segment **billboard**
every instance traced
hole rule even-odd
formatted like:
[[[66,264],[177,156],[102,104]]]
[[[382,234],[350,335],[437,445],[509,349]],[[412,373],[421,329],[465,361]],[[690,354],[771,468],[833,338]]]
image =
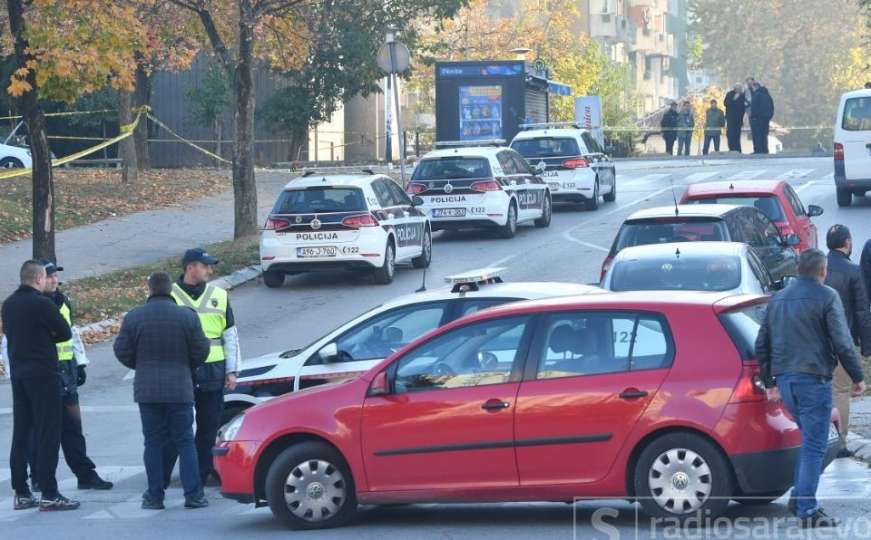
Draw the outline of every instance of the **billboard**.
[[[575,98],[575,110],[576,120],[583,128],[588,129],[600,145],[604,148],[604,132],[602,126],[602,109],[601,98],[598,96],[584,96]]]
[[[502,85],[487,85],[485,86],[459,86],[459,114],[460,140],[503,139],[502,112]]]

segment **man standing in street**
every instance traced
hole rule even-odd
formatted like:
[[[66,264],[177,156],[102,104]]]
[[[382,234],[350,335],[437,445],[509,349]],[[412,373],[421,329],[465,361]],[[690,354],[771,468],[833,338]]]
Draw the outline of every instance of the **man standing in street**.
[[[768,144],[769,125],[774,115],[774,105],[773,100],[766,88],[754,80],[753,85],[752,100],[750,104],[750,118],[751,130],[753,138],[754,154],[769,154]]]
[[[150,295],[146,304],[130,311],[125,317],[114,345],[115,355],[123,365],[135,371],[134,386],[134,399],[139,404],[144,440],[144,461],[149,489],[143,495],[142,508],[149,510],[164,510],[164,448],[170,441],[180,457],[180,471],[185,497],[185,508],[197,509],[208,506],[201,483],[193,437],[193,413],[194,391],[192,372],[203,364],[209,353],[209,341],[205,336],[195,313],[177,305],[171,295],[173,282],[166,273],[159,272],[151,275],[148,280]]]
[[[660,124],[662,131],[662,135],[665,142],[666,149],[666,153],[673,156],[674,150],[674,144],[677,137],[678,115],[678,107],[676,102],[672,101],[662,117]]]
[[[866,294],[871,290],[871,240],[868,240],[864,246],[860,258],[860,266],[865,286]]]
[[[828,263],[828,272],[825,284],[837,291],[843,305],[848,326],[854,342],[859,349],[862,356],[871,356],[871,315],[868,298],[860,267],[850,261],[853,243],[849,229],[845,225],[835,224],[827,231]],[[840,363],[835,369],[832,380],[835,405],[840,415],[840,432],[842,440],[846,441],[849,427],[852,380]],[[844,447],[837,457],[850,457],[851,453]]]
[[[692,104],[687,100],[682,103],[678,118],[678,155],[690,155],[693,130],[695,126],[695,121],[692,108]]]
[[[803,527],[836,527],[839,521],[827,515],[817,502],[816,493],[826,453],[832,406],[832,374],[839,361],[851,378],[853,395],[862,395],[866,389],[859,357],[848,326],[841,301],[836,291],[824,284],[827,274],[827,258],[821,250],[811,248],[799,256],[798,269],[799,276],[795,283],[773,295],[769,303],[757,337],[755,351],[769,400],[783,400],[784,405],[799,426],[802,442],[789,504],[790,508],[801,521]]]
[[[57,343],[62,343],[72,339],[71,329],[54,303],[43,295],[46,285],[46,270],[40,262],[29,259],[20,268],[20,286],[3,304],[0,315],[7,340],[12,384],[13,406],[13,429],[10,462],[12,486],[15,491],[14,508],[20,510],[39,506],[41,511],[72,510],[80,506],[80,502],[68,499],[59,493],[55,476],[60,446],[62,413],[62,384],[59,372]],[[42,493],[39,503],[34,499],[27,482],[27,463],[32,441],[35,441],[35,462]]]
[[[741,136],[746,108],[743,86],[739,83],[725,95],[724,103],[726,119],[728,148],[730,152],[736,152],[741,153]]]
[[[213,268],[219,261],[202,249],[196,248],[186,251],[182,260],[183,274],[172,287],[172,296],[179,305],[192,309],[198,316],[204,333],[210,342],[210,351],[205,364],[197,369],[194,376],[195,392],[196,430],[195,440],[202,483],[206,484],[210,475],[217,477],[213,467],[212,449],[222,420],[224,389],[235,389],[240,354],[237,330],[227,291],[207,282],[213,272]],[[176,455],[169,446],[166,455],[166,484],[168,485]]]
[[[706,112],[705,129],[705,133],[703,151],[703,155],[708,155],[710,143],[713,142],[715,152],[719,153],[722,128],[726,125],[726,120],[723,111],[718,108],[716,100],[712,99],[710,102],[710,107]]]

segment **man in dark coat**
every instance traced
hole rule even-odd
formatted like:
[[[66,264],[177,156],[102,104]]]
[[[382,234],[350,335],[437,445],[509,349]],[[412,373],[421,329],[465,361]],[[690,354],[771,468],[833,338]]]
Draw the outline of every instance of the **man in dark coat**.
[[[163,455],[164,447],[171,441],[179,453],[181,478],[184,490],[186,508],[202,508],[208,506],[201,483],[193,432],[193,412],[194,392],[193,371],[204,363],[209,354],[210,344],[194,311],[177,305],[172,296],[172,281],[166,273],[158,272],[148,277],[150,294],[146,304],[126,314],[114,346],[115,355],[122,364],[136,371],[134,382],[134,399],[139,405],[145,444],[144,459],[149,488],[143,496],[142,508],[152,510],[164,509],[164,470]]]
[[[673,156],[674,148],[674,144],[677,138],[677,131],[679,114],[677,102],[671,102],[669,108],[664,114],[659,125],[662,129],[662,134],[666,147],[666,153]]]
[[[710,102],[710,107],[706,112],[703,152],[704,156],[708,154],[710,145],[713,142],[715,152],[720,152],[720,147],[721,133],[722,129],[725,125],[725,117],[722,110],[718,108],[717,101],[712,99]]]
[[[753,138],[754,154],[769,154],[768,146],[769,124],[774,115],[775,110],[773,101],[767,88],[754,81],[754,86],[750,108],[750,121]]]
[[[727,142],[729,151],[733,151],[741,153],[741,134],[746,108],[744,90],[741,84],[736,84],[733,89],[726,94],[724,101],[727,131]]]

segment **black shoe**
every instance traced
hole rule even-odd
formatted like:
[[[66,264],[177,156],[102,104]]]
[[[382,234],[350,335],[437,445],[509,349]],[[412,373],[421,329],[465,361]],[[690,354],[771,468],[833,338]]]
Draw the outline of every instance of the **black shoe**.
[[[802,528],[829,528],[838,527],[840,523],[837,519],[827,515],[820,507],[810,515],[800,520],[801,522]]]
[[[147,496],[143,496],[141,508],[145,510],[164,510],[165,508],[164,502],[161,500],[155,500]]]
[[[41,493],[41,488],[37,481],[32,481],[31,486],[31,491],[35,493]]]
[[[850,458],[854,456],[854,453],[846,448],[843,448],[836,453],[836,458]]]
[[[195,509],[204,508],[209,506],[208,501],[203,494],[194,496],[190,497],[186,497],[184,507],[188,509]]]
[[[94,477],[88,480],[78,480],[78,490],[110,490],[113,488],[114,484],[111,482],[104,480],[98,476],[95,475]]]
[[[16,495],[14,499],[14,510],[22,510],[34,508],[39,506],[39,502],[30,494],[29,494]]]
[[[220,478],[216,472],[212,472],[202,477],[201,478],[201,483],[203,487],[209,486],[212,487],[220,487],[221,483]]]
[[[52,498],[41,498],[39,505],[39,511],[59,511],[74,510],[80,508],[80,502],[75,500],[71,500],[59,494]]]

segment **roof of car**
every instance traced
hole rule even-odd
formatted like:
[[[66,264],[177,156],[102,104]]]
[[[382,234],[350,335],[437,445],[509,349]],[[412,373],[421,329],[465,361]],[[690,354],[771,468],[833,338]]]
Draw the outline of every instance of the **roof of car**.
[[[678,215],[674,214],[676,210],[674,205],[657,207],[640,210],[630,215],[625,221],[661,218],[690,217],[721,217],[727,213],[737,208],[742,208],[738,205],[716,204],[693,204],[691,205],[679,205],[677,208]]]
[[[557,136],[569,137],[578,135],[589,130],[578,128],[546,128],[542,129],[532,129],[518,132],[512,141],[531,139],[546,136],[550,137]]]
[[[871,97],[871,89],[859,89],[852,91],[843,93],[841,96],[843,100],[844,99],[860,97]]]
[[[699,241],[697,242],[679,242],[633,246],[622,249],[616,256],[614,262],[645,259],[664,259],[681,255],[704,256],[717,256],[730,255],[742,257],[749,248],[747,244],[735,242],[711,241]]]
[[[362,187],[377,179],[390,178],[381,174],[313,174],[309,176],[300,176],[292,179],[285,185],[284,189],[302,189],[310,187]]]
[[[452,286],[434,288],[425,292],[414,293],[398,297],[383,304],[384,309],[406,305],[455,298],[504,298],[537,299],[555,296],[566,296],[581,295],[593,293],[604,293],[605,291],[597,286],[563,282],[513,282],[509,283],[498,283],[481,285],[477,291],[470,291],[463,293],[457,293],[451,292]]]
[[[507,149],[507,147],[501,146],[460,146],[456,147],[444,148],[431,151],[425,154],[420,161],[428,159],[456,156],[481,157],[493,157],[499,152]]]
[[[687,187],[686,195],[690,196],[709,195],[721,195],[738,194],[742,195],[755,194],[774,194],[785,181],[781,180],[746,180],[742,181],[720,181],[691,184]]]

